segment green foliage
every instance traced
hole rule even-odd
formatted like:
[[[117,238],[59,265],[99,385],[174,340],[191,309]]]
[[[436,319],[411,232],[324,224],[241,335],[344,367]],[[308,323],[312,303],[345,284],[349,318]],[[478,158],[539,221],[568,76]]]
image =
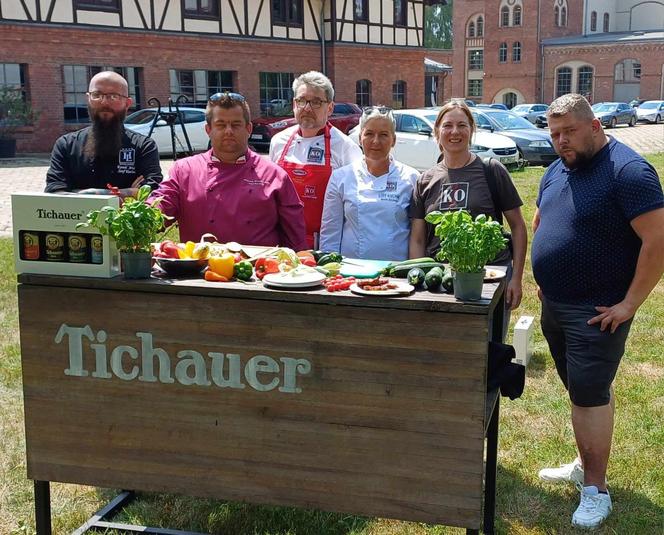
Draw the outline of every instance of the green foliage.
[[[108,235],[115,241],[119,251],[124,252],[149,252],[151,243],[155,242],[157,234],[163,229],[166,217],[158,207],[159,199],[151,205],[146,202],[151,190],[149,186],[142,186],[138,192],[136,198],[130,197],[125,198],[123,203],[119,209],[110,206],[106,206],[99,210],[90,211],[87,216],[87,222],[78,224],[77,227],[92,227],[97,229],[104,235]]]
[[[0,86],[0,139],[11,139],[14,132],[19,128],[32,123],[37,120],[39,113],[34,111],[29,103],[25,101],[21,92],[11,87],[5,86]]]
[[[451,50],[453,47],[453,19],[452,0],[449,0],[446,5],[425,6],[424,21],[424,46],[427,48],[434,48]]]
[[[479,215],[473,220],[470,214],[464,210],[443,213],[438,211],[432,212],[425,217],[426,221],[435,225],[435,235],[440,239],[441,249],[436,258],[441,261],[446,259],[454,271],[462,273],[476,273],[481,272],[487,262],[496,256],[499,252],[505,248],[507,242],[502,233],[500,224],[483,214]]]

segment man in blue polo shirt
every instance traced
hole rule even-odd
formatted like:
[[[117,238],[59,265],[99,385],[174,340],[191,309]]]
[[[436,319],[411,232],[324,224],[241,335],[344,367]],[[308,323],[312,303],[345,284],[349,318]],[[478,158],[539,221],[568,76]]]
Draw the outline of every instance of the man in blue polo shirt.
[[[549,481],[573,481],[581,491],[580,503],[572,518],[572,525],[588,528],[599,526],[613,508],[605,481],[613,431],[614,401],[611,386],[624,351],[625,343],[634,314],[658,282],[664,270],[664,197],[659,179],[653,167],[633,150],[606,135],[587,101],[580,95],[568,94],[554,100],[547,113],[554,148],[560,157],[546,172],[541,181],[533,225],[532,264],[542,303],[541,324],[559,375],[568,391],[572,406],[572,423],[579,455],[574,462],[560,467],[540,470],[540,478]]]

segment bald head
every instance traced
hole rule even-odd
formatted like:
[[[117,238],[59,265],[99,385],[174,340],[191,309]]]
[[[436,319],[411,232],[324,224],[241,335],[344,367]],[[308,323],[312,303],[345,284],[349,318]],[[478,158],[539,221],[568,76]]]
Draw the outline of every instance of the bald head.
[[[128,97],[128,85],[126,80],[118,73],[111,71],[103,71],[91,77],[93,78],[90,80],[89,89],[90,92],[98,90],[100,85],[103,85],[107,87],[114,86],[117,88],[115,92]]]

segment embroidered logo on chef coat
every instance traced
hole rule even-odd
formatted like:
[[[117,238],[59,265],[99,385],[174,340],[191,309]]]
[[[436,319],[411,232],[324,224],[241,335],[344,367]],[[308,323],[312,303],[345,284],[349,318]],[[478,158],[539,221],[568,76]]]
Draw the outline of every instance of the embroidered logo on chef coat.
[[[390,191],[394,192],[397,191],[397,185],[396,181],[389,181],[389,179],[386,183],[386,191]]]
[[[261,186],[265,184],[265,180],[261,178],[251,177],[246,177],[242,179],[244,183],[254,186]]]
[[[303,195],[306,198],[317,199],[316,190],[316,189],[315,185],[305,185]]]
[[[463,209],[467,208],[469,183],[465,182],[459,183],[451,183],[442,185],[441,198],[439,206],[439,210],[448,210]]]
[[[312,146],[308,148],[307,158],[307,162],[312,163],[322,163],[324,156],[324,148],[316,146]]]
[[[131,174],[135,172],[135,148],[122,148],[119,152],[119,161],[117,171],[120,174]]]

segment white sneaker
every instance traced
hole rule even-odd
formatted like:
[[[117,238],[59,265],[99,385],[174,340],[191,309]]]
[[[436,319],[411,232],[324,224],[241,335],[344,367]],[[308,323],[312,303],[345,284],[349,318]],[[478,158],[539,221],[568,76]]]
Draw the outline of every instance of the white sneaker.
[[[594,486],[583,487],[582,485],[577,485],[581,492],[580,503],[572,517],[572,525],[576,527],[592,529],[601,525],[608,516],[612,510],[612,502],[609,494],[599,493],[598,488]]]
[[[548,482],[569,482],[583,484],[584,482],[584,471],[578,458],[571,463],[562,465],[557,468],[545,468],[539,471],[539,478]]]

